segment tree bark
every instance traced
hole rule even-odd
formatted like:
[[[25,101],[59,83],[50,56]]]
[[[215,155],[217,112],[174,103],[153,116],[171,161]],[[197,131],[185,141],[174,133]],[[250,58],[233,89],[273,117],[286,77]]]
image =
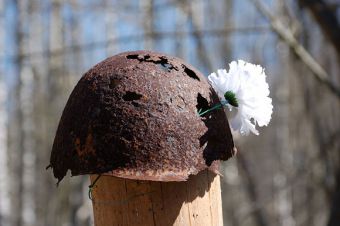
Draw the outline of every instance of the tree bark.
[[[102,176],[97,182],[92,193],[93,199],[94,222],[96,226],[113,225],[144,226],[160,225],[165,226],[170,225],[179,226],[184,225],[219,226],[223,226],[220,181],[220,177],[212,173],[205,170],[183,182],[166,182],[144,181],[131,180],[107,176]],[[91,175],[92,183],[97,177],[97,175]]]

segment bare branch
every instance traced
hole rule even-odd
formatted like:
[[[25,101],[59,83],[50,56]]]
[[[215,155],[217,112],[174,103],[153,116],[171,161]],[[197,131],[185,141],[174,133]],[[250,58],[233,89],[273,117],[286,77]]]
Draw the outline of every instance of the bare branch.
[[[335,11],[330,5],[331,4],[327,4],[322,0],[299,0],[299,2],[302,6],[307,8],[309,9],[325,35],[328,38],[335,48],[337,52],[339,57],[340,57],[340,24],[337,19],[337,17]]]
[[[324,70],[321,66],[311,55],[296,39],[293,35],[289,28],[285,27],[282,22],[273,15],[271,13],[259,0],[250,0],[255,6],[262,15],[268,19],[272,28],[278,35],[294,52],[300,59],[309,69],[317,80],[323,84],[334,94],[340,98],[340,88],[330,81],[328,73]]]
[[[186,14],[193,28],[193,32],[192,36],[195,38],[197,45],[197,49],[198,55],[202,62],[207,67],[209,71],[212,71],[213,69],[212,63],[209,57],[208,58],[208,53],[203,39],[204,37],[203,33],[202,32],[199,27],[199,24],[196,17],[195,18],[194,11],[190,3],[186,2],[179,3],[179,7],[185,15]]]
[[[138,41],[144,38],[152,38],[156,39],[167,38],[175,38],[182,35],[191,35],[195,36],[199,33],[207,37],[228,35],[232,32],[238,32],[244,34],[258,32],[268,32],[270,28],[266,26],[260,26],[238,27],[233,27],[233,26],[222,29],[197,30],[193,31],[177,31],[163,32],[143,33],[139,34],[129,35],[107,39],[103,41],[100,41],[82,44],[72,45],[67,46],[63,48],[58,48],[47,51],[39,51],[24,53],[19,56],[25,58],[31,57],[29,58],[52,56],[58,56],[70,53],[82,51],[92,50],[98,48],[105,48],[109,45],[121,42],[127,43],[125,42]],[[18,56],[14,55],[0,55],[0,60],[13,60]]]

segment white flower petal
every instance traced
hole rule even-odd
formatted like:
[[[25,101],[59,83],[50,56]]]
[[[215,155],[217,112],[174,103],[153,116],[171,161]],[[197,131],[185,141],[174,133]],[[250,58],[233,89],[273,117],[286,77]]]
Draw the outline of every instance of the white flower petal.
[[[216,91],[220,99],[224,101],[224,95],[228,90],[234,93],[237,99],[239,105],[237,114],[230,120],[231,126],[234,130],[238,130],[242,134],[248,134],[251,132],[257,135],[260,133],[256,130],[256,125],[261,127],[269,124],[273,110],[272,100],[269,96],[269,86],[266,81],[266,76],[264,70],[261,66],[248,63],[242,60],[230,62],[228,72],[224,69],[217,70],[217,73],[212,73],[207,77],[210,83]],[[231,109],[231,105],[227,105]]]

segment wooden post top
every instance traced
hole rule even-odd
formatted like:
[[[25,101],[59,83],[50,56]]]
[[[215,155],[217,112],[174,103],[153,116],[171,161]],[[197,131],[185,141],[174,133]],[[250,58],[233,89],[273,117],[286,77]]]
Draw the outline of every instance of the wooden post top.
[[[111,225],[124,226],[168,226],[172,225],[177,226],[223,226],[220,181],[220,177],[204,169],[197,175],[190,177],[188,181],[180,182],[165,182],[145,181],[131,180],[108,176],[102,176],[97,182],[93,190],[93,201],[94,221],[96,226],[107,226]],[[92,174],[91,181],[95,180],[97,176]]]

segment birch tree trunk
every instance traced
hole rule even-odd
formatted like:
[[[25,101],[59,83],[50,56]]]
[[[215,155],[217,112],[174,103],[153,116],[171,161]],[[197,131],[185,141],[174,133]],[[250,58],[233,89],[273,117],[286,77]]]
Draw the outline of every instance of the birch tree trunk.
[[[8,127],[8,162],[11,180],[9,181],[10,185],[10,199],[11,201],[10,212],[15,214],[11,214],[10,219],[11,226],[19,226],[23,225],[23,221],[22,217],[23,207],[22,197],[23,189],[23,158],[24,144],[23,115],[21,104],[21,97],[22,83],[21,79],[23,47],[22,44],[23,37],[22,26],[22,13],[19,1],[15,0],[11,0],[16,16],[14,24],[14,36],[16,45],[15,48],[14,75],[14,85],[9,95],[13,107],[10,109],[9,120],[10,127]]]

